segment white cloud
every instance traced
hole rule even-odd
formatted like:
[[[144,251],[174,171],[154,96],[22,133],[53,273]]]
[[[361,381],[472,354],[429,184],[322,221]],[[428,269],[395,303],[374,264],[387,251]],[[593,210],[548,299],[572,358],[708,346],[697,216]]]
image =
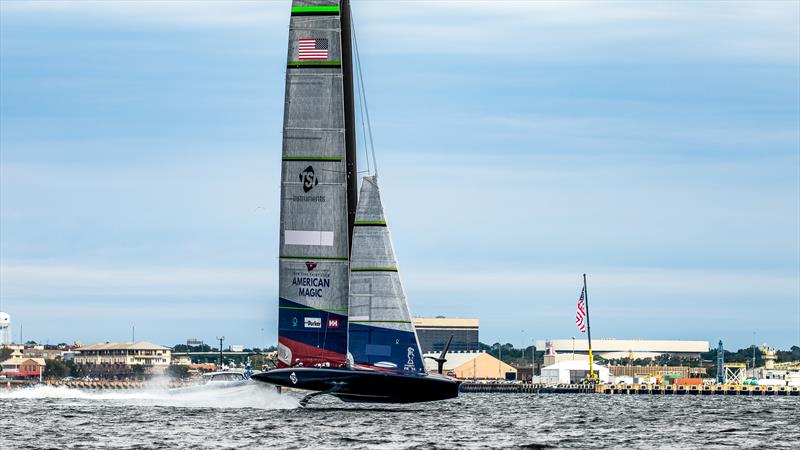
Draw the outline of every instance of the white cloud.
[[[441,2],[392,2],[391,14],[386,14],[386,5],[380,2],[367,2],[355,5],[357,25],[362,27],[363,47],[374,54],[390,53],[479,56],[494,58],[476,60],[475,64],[499,64],[498,58],[543,62],[632,61],[671,62],[675,60],[702,62],[713,60],[797,63],[799,10],[796,3],[737,2],[721,4],[717,2],[501,2],[497,1]]]
[[[681,61],[706,62],[712,61],[797,63],[800,11],[797,2],[596,2],[522,1],[366,1],[355,1],[353,7],[361,48],[370,54],[390,54],[455,55],[477,57],[476,64],[498,64],[498,59],[543,62],[592,62],[649,61],[654,63]],[[112,1],[16,1],[1,3],[4,12],[66,22],[83,20],[99,23],[176,28],[222,27],[226,28],[257,27],[267,30],[287,29],[290,1],[160,1],[142,2]]]
[[[280,24],[285,26],[288,21],[288,2],[270,2],[228,0],[224,1],[169,1],[65,1],[17,1],[1,2],[4,13],[29,14],[38,19],[44,19],[64,21],[86,20],[109,24],[121,24],[143,26],[188,27],[236,27],[249,26],[270,27]]]
[[[779,273],[744,271],[668,269],[652,268],[608,268],[595,270],[591,275],[592,289],[605,291],[607,296],[610,292],[629,294],[638,290],[643,296],[653,292],[659,295],[681,295],[702,298],[707,295],[721,296],[726,295],[788,296],[797,295],[800,276]],[[580,275],[573,271],[516,267],[510,270],[496,271],[477,271],[405,272],[404,279],[413,289],[439,292],[484,291],[496,291],[498,287],[525,286],[528,292],[551,292],[580,286]]]
[[[196,296],[205,297],[229,298],[239,295],[250,295],[265,296],[275,291],[277,284],[276,274],[268,269],[261,268],[165,267],[105,267],[59,264],[23,264],[3,263],[0,267],[0,293],[6,301],[21,298],[49,299],[54,300],[84,296],[108,298],[142,296],[160,296],[166,299]]]

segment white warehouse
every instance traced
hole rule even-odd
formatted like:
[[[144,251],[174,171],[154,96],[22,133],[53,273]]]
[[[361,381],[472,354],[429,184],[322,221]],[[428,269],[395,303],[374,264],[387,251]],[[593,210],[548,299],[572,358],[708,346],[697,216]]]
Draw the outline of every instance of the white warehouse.
[[[589,374],[589,363],[585,360],[567,360],[542,368],[541,373],[541,382],[547,384],[574,384],[579,383],[587,378]],[[609,370],[605,367],[593,363],[593,369],[602,383],[609,383]]]
[[[608,359],[631,358],[652,358],[665,354],[695,358],[699,358],[701,353],[709,352],[709,341],[659,340],[637,340],[615,339],[593,339],[593,354]],[[548,353],[553,352],[560,355],[565,354],[588,355],[588,341],[584,339],[559,339],[550,341],[536,340],[536,349],[546,349]]]

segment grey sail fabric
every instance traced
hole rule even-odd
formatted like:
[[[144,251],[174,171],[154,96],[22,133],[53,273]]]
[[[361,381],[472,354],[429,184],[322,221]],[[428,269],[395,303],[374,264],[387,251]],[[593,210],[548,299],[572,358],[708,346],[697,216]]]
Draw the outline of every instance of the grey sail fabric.
[[[386,221],[376,177],[363,177],[354,226],[351,262],[349,320],[349,351],[356,367],[416,374],[425,374],[418,341],[398,271],[390,233]]]
[[[348,271],[348,233],[344,105],[339,8],[339,1],[307,0],[293,0],[290,26],[286,80],[282,159],[280,233],[279,292],[279,335],[278,356],[279,366],[336,366],[345,364],[347,345]]]

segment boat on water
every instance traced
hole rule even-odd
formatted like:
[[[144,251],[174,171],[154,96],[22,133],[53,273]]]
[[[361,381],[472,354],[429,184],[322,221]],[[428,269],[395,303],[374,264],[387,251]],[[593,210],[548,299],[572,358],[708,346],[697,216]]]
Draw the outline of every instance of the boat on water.
[[[347,0],[294,0],[291,13],[285,99],[281,191],[277,368],[253,376],[254,380],[281,386],[316,391],[301,402],[304,406],[314,395],[329,394],[346,401],[400,403],[442,400],[458,396],[460,381],[440,374],[447,350],[438,357],[439,373],[428,375],[402,285],[378,184],[377,172],[363,178],[359,193],[358,184],[353,74],[354,70],[350,6]]]
[[[202,374],[195,383],[188,386],[173,388],[168,391],[172,394],[177,394],[210,389],[221,389],[237,387],[254,383],[247,372],[220,371],[216,372],[211,372]]]

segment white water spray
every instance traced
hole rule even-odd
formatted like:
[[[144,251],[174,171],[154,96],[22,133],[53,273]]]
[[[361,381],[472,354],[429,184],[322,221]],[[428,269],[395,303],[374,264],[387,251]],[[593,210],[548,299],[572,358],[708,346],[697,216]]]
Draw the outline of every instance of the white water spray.
[[[278,394],[271,385],[252,384],[230,387],[199,386],[188,390],[170,390],[157,384],[141,389],[110,391],[85,390],[60,386],[38,385],[34,387],[0,391],[0,399],[61,399],[87,401],[99,401],[126,406],[159,406],[197,408],[253,408],[270,410],[277,409],[291,409],[299,406],[298,400],[292,396]]]

